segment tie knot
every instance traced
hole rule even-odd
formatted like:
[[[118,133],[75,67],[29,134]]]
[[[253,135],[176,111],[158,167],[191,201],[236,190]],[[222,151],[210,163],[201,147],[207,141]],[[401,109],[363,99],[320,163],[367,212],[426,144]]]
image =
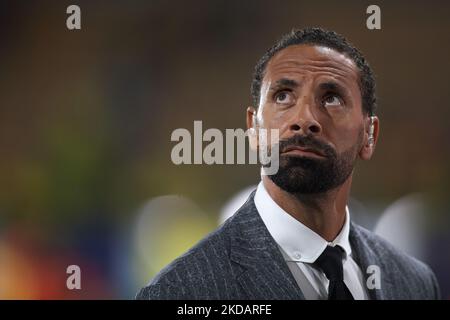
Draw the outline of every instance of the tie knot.
[[[320,256],[314,263],[314,265],[322,270],[330,281],[335,281],[333,280],[342,281],[343,279],[343,266],[342,262],[344,251],[338,246],[333,247],[331,246],[327,246]]]

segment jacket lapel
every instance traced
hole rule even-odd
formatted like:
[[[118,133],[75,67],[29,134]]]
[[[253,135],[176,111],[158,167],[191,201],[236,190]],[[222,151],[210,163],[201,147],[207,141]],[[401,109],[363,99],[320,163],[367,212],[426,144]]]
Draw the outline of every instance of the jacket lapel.
[[[379,300],[392,299],[391,293],[393,292],[393,281],[389,276],[390,273],[381,269],[384,264],[383,263],[380,256],[375,253],[373,249],[367,242],[359,227],[351,223],[350,232],[350,242],[352,247],[353,257],[359,266],[364,277],[364,284],[368,292],[370,299],[375,300]],[[369,277],[373,275],[373,271],[370,271],[370,266],[378,267],[380,272],[380,281],[381,283],[380,288],[376,289],[377,288],[370,289],[367,285]]]
[[[275,241],[270,234],[260,216],[254,204],[254,191],[245,203],[231,219],[233,219],[233,227],[231,231],[231,249],[230,258],[233,262],[233,272],[238,282],[245,294],[241,299],[272,299],[276,300],[305,299],[285,261]],[[369,266],[376,266],[380,268],[384,265],[379,255],[375,253],[367,242],[359,227],[351,222],[350,231],[350,243],[352,247],[353,257],[361,269],[366,285],[369,278],[372,274],[368,271]],[[377,300],[392,299],[394,290],[394,280],[389,277],[390,272],[381,271],[381,285],[379,289],[371,289],[367,288],[370,299]]]
[[[254,192],[248,200],[234,216],[231,244],[231,260],[235,263],[234,268],[234,272],[238,282],[245,293],[244,299],[305,299],[285,261],[276,243],[268,231],[258,213],[253,200]]]

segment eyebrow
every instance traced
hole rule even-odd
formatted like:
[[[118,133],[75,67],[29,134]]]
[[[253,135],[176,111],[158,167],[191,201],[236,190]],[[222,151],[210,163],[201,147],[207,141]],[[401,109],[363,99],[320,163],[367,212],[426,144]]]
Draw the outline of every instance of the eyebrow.
[[[328,81],[328,82],[321,83],[319,86],[320,89],[324,91],[332,91],[346,93],[349,91],[344,87],[337,83],[332,81]]]
[[[300,85],[297,81],[290,79],[286,78],[282,78],[278,80],[270,87],[270,91],[276,91],[280,89],[290,88],[293,89],[299,87]]]

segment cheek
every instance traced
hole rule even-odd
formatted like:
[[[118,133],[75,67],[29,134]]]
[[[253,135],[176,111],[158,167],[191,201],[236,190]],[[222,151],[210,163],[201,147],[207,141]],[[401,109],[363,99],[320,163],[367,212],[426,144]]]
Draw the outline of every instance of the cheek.
[[[276,111],[272,106],[266,104],[263,108],[259,120],[260,127],[268,129],[280,129],[280,135],[282,131],[285,131],[288,125],[287,117],[287,113],[285,112]]]
[[[258,124],[259,128],[268,130],[266,132],[268,141],[270,141],[270,144],[274,144],[279,143],[279,139],[285,136],[286,128],[287,128],[286,124],[287,122],[281,114],[272,112],[266,105],[266,108],[263,108],[258,111]],[[263,134],[263,132],[259,130],[259,134]],[[274,128],[278,131],[273,132]]]
[[[337,152],[343,152],[353,148],[360,145],[361,141],[361,133],[363,133],[363,130],[361,126],[348,126],[348,123],[341,124],[332,122],[328,123],[322,122],[323,137],[330,143],[333,145]]]
[[[343,131],[341,135],[341,142],[342,150],[340,151],[345,151],[351,149],[359,149],[361,145],[363,137],[363,131],[362,129],[358,127],[359,128],[353,128]]]
[[[358,106],[353,106],[349,111],[333,117],[324,117],[321,119],[321,123],[325,138],[328,138],[338,147],[339,151],[344,151],[355,147],[355,145],[360,144],[361,134],[364,132],[363,117],[361,110]]]

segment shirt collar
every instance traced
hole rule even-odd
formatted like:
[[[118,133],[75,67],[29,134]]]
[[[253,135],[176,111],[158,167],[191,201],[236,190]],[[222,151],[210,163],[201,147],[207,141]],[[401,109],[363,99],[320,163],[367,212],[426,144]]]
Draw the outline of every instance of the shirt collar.
[[[351,254],[351,249],[349,241],[350,217],[347,205],[346,208],[346,215],[344,225],[340,232],[332,242],[328,242],[319,235],[286,212],[273,200],[266,190],[261,180],[258,186],[254,198],[255,205],[259,213],[269,232],[277,243],[285,252],[291,260],[289,261],[312,263],[319,257],[328,244],[332,246],[339,245],[346,253],[345,258]]]

